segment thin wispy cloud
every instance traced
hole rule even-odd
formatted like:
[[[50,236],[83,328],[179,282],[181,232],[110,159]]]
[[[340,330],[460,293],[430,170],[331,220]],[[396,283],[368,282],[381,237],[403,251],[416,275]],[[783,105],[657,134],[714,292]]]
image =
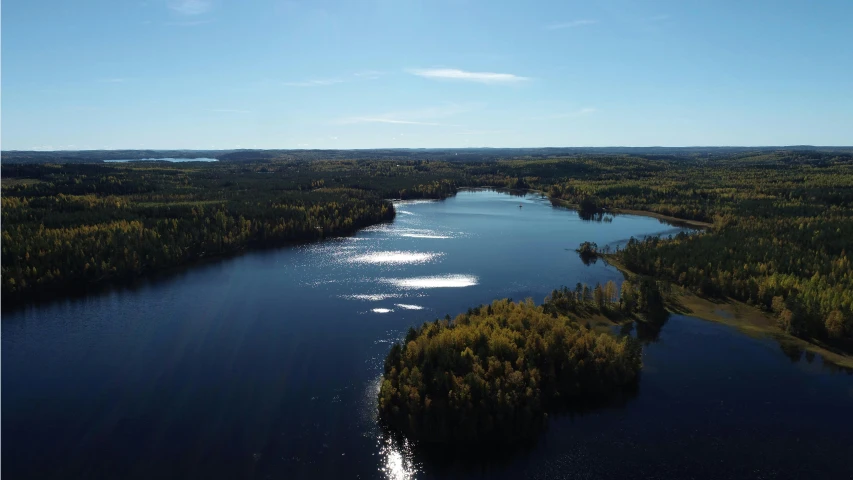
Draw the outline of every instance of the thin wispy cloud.
[[[409,120],[398,119],[378,117],[352,117],[354,118],[345,119],[340,121],[341,124],[366,123],[383,123],[392,124],[411,125],[434,126],[458,126],[460,125],[432,122],[428,122]]]
[[[546,30],[557,30],[561,29],[574,28],[582,26],[595,24],[599,22],[597,20],[583,19],[576,20],[567,22],[552,24],[545,27]]]
[[[381,71],[371,70],[365,70],[341,77],[321,79],[315,79],[303,81],[296,81],[284,82],[283,85],[291,87],[315,87],[332,85],[359,80],[374,80],[379,78],[385,73]]]
[[[198,15],[206,13],[211,9],[212,3],[210,0],[168,0],[168,7],[175,12],[184,15]]]
[[[510,130],[470,130],[468,131],[454,132],[455,135],[482,135],[497,134],[510,133]]]
[[[387,124],[410,125],[453,127],[458,127],[462,125],[450,123],[445,123],[437,120],[454,116],[474,109],[477,106],[471,105],[448,104],[439,106],[425,108],[417,110],[398,112],[391,112],[373,115],[365,115],[343,118],[333,122],[335,124],[342,125],[364,123],[382,123]]]
[[[211,23],[214,21],[211,19],[207,19],[203,20],[196,20],[178,21],[166,22],[162,25],[168,26],[181,27],[190,27],[202,25]]]
[[[357,72],[353,74],[354,77],[366,79],[377,79],[386,73],[385,72],[373,70],[367,70],[365,71]]]
[[[303,81],[289,82],[284,82],[283,85],[293,87],[312,87],[325,86],[332,85],[345,82],[343,79],[316,79],[314,80]]]
[[[539,117],[537,118],[544,119],[551,119],[570,118],[574,118],[584,116],[594,113],[598,110],[593,107],[585,107],[577,110]]]
[[[207,111],[215,113],[225,113],[244,114],[248,114],[253,112],[249,110],[236,109],[218,108],[214,109],[208,109]]]
[[[529,80],[529,78],[507,73],[483,72],[474,72],[457,69],[452,69],[443,68],[439,69],[412,69],[407,71],[411,74],[431,79],[467,81],[488,84],[511,84],[523,82]]]
[[[659,32],[664,28],[671,24],[672,16],[669,14],[659,14],[640,18],[636,22],[638,29],[648,32]]]

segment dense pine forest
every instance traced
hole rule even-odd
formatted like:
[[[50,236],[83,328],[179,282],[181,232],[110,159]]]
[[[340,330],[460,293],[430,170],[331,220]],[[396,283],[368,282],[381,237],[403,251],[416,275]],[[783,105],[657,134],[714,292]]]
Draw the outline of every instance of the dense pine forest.
[[[443,198],[468,185],[540,190],[558,203],[576,205],[585,219],[605,219],[631,209],[713,224],[704,233],[633,242],[618,254],[628,269],[675,282],[708,296],[733,297],[777,314],[781,326],[792,334],[848,350],[853,342],[853,158],[850,150],[798,149],[662,149],[650,151],[494,150],[436,151],[381,151],[331,152],[325,161],[323,151],[219,151],[219,163],[100,163],[100,159],[50,157],[36,152],[5,154],[2,169],[2,292],[6,301],[32,298],[42,293],[138,275],[240,250],[352,233],[359,228],[393,218],[392,198]]]

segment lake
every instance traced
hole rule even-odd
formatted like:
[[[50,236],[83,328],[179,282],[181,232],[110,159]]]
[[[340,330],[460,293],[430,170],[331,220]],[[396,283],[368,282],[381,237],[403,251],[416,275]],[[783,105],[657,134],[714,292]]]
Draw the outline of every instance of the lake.
[[[2,472],[9,478],[562,478],[851,478],[853,470],[853,375],[825,365],[820,357],[782,350],[773,340],[750,338],[729,327],[673,314],[659,332],[640,332],[645,344],[639,392],[624,405],[577,414],[553,415],[549,427],[533,448],[475,464],[436,460],[386,438],[375,423],[376,394],[385,354],[409,327],[502,297],[540,301],[557,286],[622,280],[620,272],[601,263],[585,266],[573,250],[584,240],[615,246],[634,236],[677,233],[681,230],[649,217],[619,216],[606,223],[582,221],[575,212],[553,206],[539,195],[514,196],[491,191],[466,191],[444,201],[398,202],[396,221],[363,230],[354,236],[296,247],[262,251],[200,265],[163,277],[79,298],[29,306],[2,313]]]
[[[107,163],[116,163],[139,162],[155,162],[160,161],[176,163],[181,162],[217,162],[218,160],[214,158],[146,158],[142,159],[127,159],[105,160],[102,162]]]

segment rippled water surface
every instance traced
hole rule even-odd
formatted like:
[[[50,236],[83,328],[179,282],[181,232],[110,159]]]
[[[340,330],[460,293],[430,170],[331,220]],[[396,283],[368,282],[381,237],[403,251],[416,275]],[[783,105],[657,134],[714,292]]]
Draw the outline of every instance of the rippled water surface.
[[[543,299],[555,286],[621,280],[621,274],[601,263],[584,266],[572,250],[584,240],[617,245],[632,236],[675,233],[679,230],[648,217],[621,216],[608,223],[591,223],[536,196],[521,197],[485,191],[465,192],[443,202],[401,202],[395,222],[366,229],[355,236],[299,247],[260,252],[191,268],[176,275],[80,299],[61,301],[2,313],[2,472],[11,478],[524,478],[849,478],[853,472],[853,376],[827,367],[819,357],[782,350],[771,340],[746,337],[728,327],[673,315],[659,333],[635,332],[647,341],[640,393],[623,406],[576,415],[557,415],[535,448],[486,463],[467,464],[421,456],[416,446],[391,442],[376,429],[374,411],[383,356],[408,327],[502,297]]]

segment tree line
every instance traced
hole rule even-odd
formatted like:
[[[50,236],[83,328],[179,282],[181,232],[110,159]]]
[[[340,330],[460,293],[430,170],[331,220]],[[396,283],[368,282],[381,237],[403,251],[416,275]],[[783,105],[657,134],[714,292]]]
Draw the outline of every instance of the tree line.
[[[445,198],[463,187],[483,186],[533,189],[546,193],[556,202],[576,205],[585,220],[608,220],[626,208],[712,223],[713,227],[699,234],[634,243],[619,254],[628,268],[692,288],[706,295],[729,296],[777,313],[782,328],[799,336],[853,351],[853,266],[853,154],[845,150],[695,149],[660,151],[543,149],[526,151],[493,150],[464,152],[466,161],[447,161],[455,152],[306,152],[268,151],[262,159],[249,152],[226,152],[242,159],[202,164],[2,163],[2,292],[8,298],[148,272],[243,249],[350,233],[361,227],[394,217],[386,198]]]
[[[4,304],[30,300],[46,295],[136,276],[194,262],[200,258],[232,254],[247,249],[286,244],[354,233],[358,229],[394,219],[395,211],[388,198],[442,198],[455,192],[457,186],[436,172],[416,170],[416,165],[399,167],[373,162],[319,162],[311,164],[195,165],[129,164],[3,165],[2,228],[2,290]]]

